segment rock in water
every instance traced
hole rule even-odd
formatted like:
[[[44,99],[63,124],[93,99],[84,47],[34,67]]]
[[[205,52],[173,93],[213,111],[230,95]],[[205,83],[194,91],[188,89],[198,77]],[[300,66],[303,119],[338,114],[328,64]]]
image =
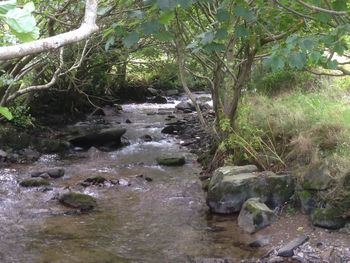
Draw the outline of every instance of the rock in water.
[[[66,206],[79,209],[82,211],[88,211],[94,209],[96,206],[96,200],[91,196],[84,194],[71,192],[62,195],[59,200],[59,202]]]
[[[276,255],[283,257],[292,257],[294,254],[294,249],[295,249],[303,244],[309,240],[309,237],[303,235],[293,240],[278,250],[278,254]]]
[[[276,220],[276,216],[272,210],[268,208],[265,204],[260,202],[259,198],[251,198],[244,203],[239,215],[238,220],[238,225],[245,231],[249,233],[254,233],[261,229],[262,229],[269,225]]]
[[[52,178],[59,178],[64,176],[65,172],[65,170],[60,168],[56,169],[51,169],[46,171],[47,174]]]
[[[41,178],[29,178],[31,179],[26,179],[20,182],[20,186],[25,187],[33,187],[48,186],[49,184],[50,183],[46,180]]]
[[[209,183],[207,199],[207,203],[212,212],[226,214],[232,213],[240,211],[243,204],[247,199],[254,197],[259,197],[262,202],[266,203],[269,207],[274,208],[289,200],[294,193],[294,178],[289,175],[277,175],[271,172],[267,172],[257,173],[257,167],[250,165],[248,166],[228,166],[217,169],[214,173]]]
[[[110,128],[108,129],[104,129],[97,132],[90,133],[80,136],[74,138],[70,140],[71,144],[76,147],[89,148],[93,146],[104,146],[117,147],[121,145],[121,139],[122,135],[126,132],[126,129],[122,128]]]
[[[159,157],[158,159],[157,157],[157,162],[159,165],[172,166],[180,166],[185,164],[185,157]]]

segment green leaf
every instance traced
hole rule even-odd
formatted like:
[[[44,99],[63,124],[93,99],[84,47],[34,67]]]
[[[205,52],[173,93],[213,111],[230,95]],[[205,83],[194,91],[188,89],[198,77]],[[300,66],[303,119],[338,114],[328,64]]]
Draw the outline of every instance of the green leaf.
[[[16,8],[16,0],[10,0],[8,1],[1,1],[0,4],[0,13],[1,15],[5,15],[9,10]]]
[[[130,48],[134,46],[138,42],[140,38],[138,33],[136,32],[130,32],[130,34],[129,32],[123,40],[123,43],[125,47]]]
[[[169,42],[169,41],[173,40],[173,35],[169,32],[165,31],[161,31],[163,32],[156,33],[154,36],[161,41]]]
[[[292,52],[289,57],[289,66],[293,68],[302,69],[305,65],[307,61],[306,62],[306,57],[304,53],[298,52]]]
[[[209,31],[205,32],[199,35],[199,36],[201,39],[201,41],[200,41],[202,45],[210,44],[214,39],[214,35],[215,36],[213,32]]]
[[[305,39],[301,39],[300,44],[300,48],[306,51],[311,51],[313,48],[315,44],[314,40],[310,38],[303,38]]]
[[[209,52],[220,51],[224,51],[226,47],[224,44],[212,42],[213,43],[208,44],[204,46],[204,49]]]
[[[107,40],[105,46],[105,51],[108,51],[110,47],[110,46],[114,45],[115,41],[115,37],[114,36],[110,36]]]
[[[240,5],[239,5],[237,6],[236,6],[234,10],[234,14],[239,17],[242,17],[247,20],[250,21],[254,19],[254,14],[249,9],[244,7]]]
[[[33,15],[31,14],[35,9],[33,2],[29,2],[22,7],[24,8],[15,8],[8,11],[3,19],[7,23],[10,28],[12,33],[18,38],[22,41],[26,42],[27,41],[31,41],[37,39],[39,36],[39,29],[36,25],[36,21]]]
[[[216,16],[219,22],[225,22],[229,20],[230,16],[229,12],[226,10],[221,8],[219,9],[218,10]]]
[[[141,29],[145,35],[149,35],[154,34],[159,32],[162,27],[162,26],[158,21],[154,20],[153,21],[149,21],[144,23],[141,25]]]
[[[322,55],[321,53],[317,51],[314,51],[310,53],[310,57],[312,61],[312,62],[317,63],[319,62],[322,56]]]
[[[285,63],[283,59],[280,55],[276,54],[272,56],[266,61],[267,63],[265,64],[268,64],[274,72],[283,69],[285,65]]]
[[[249,34],[249,32],[245,26],[241,25],[240,25],[236,27],[235,34],[238,37],[247,37]]]
[[[215,39],[220,40],[226,39],[226,38],[228,35],[228,33],[226,29],[220,28],[222,29],[219,29],[217,30],[215,35]]]
[[[326,63],[328,64],[326,65],[328,69],[337,69],[338,63],[336,60],[332,60]]]
[[[0,114],[6,118],[6,119],[11,120],[13,119],[13,115],[12,114],[7,107],[1,107],[0,105]]]
[[[175,17],[175,13],[171,11],[167,11],[169,12],[165,12],[160,15],[159,20],[160,23],[165,25],[170,23],[174,18]]]
[[[332,4],[333,8],[338,11],[347,11],[347,1],[343,0],[335,0]]]

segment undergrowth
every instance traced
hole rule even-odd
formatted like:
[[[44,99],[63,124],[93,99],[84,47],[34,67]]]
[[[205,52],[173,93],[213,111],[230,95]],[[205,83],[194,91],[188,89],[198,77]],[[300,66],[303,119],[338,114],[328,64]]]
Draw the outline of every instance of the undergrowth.
[[[223,119],[221,126],[229,135],[227,139],[222,146],[228,151],[233,152],[228,161],[237,164],[249,162],[259,165],[262,169],[278,171],[291,170],[308,165],[315,161],[326,160],[334,171],[341,169],[350,169],[350,97],[346,94],[350,87],[348,79],[341,79],[333,82],[325,81],[323,86],[313,89],[295,89],[289,93],[285,92],[275,96],[262,92],[246,93],[241,102],[235,130],[231,129]]]

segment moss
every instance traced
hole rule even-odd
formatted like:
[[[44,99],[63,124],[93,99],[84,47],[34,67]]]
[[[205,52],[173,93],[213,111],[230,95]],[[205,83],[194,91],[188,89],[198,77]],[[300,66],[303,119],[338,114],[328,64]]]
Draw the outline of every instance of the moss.
[[[96,205],[96,200],[91,196],[85,194],[77,193],[70,192],[61,196],[59,200],[61,203],[67,206],[74,208],[78,208],[83,211],[85,211],[92,210]]]
[[[159,165],[172,166],[180,166],[185,164],[185,157],[160,157],[156,159],[156,160]]]
[[[319,208],[314,211],[311,216],[312,223],[317,226],[319,226],[332,229],[338,229],[344,226],[346,222],[346,221],[343,217],[343,213],[341,209],[334,207],[329,207],[325,208]]]
[[[49,182],[47,180],[39,178],[34,178],[32,179],[26,179],[20,182],[20,186],[25,187],[33,187],[48,186],[49,184]]]

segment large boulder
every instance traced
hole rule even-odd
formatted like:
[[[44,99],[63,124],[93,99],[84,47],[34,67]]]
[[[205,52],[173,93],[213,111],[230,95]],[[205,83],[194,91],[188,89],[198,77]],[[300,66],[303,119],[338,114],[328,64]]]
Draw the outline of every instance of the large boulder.
[[[269,225],[276,220],[276,216],[274,212],[263,203],[260,202],[259,198],[250,198],[243,204],[242,208],[238,217],[238,225],[245,231],[249,233],[254,233],[261,229],[262,229]]]
[[[101,146],[106,146],[115,148],[121,146],[122,142],[121,141],[121,137],[125,134],[126,130],[125,128],[113,127],[115,128],[103,129],[97,132],[93,132],[70,139],[69,141],[73,146],[77,147],[81,147],[86,149],[91,147],[94,146],[96,147]]]
[[[221,167],[214,172],[208,187],[207,203],[212,212],[226,214],[232,213],[240,211],[243,204],[247,199],[254,197],[259,197],[262,202],[266,203],[269,207],[274,208],[281,205],[285,202],[289,200],[294,193],[294,178],[290,175],[277,175],[271,172],[264,172],[258,173],[256,167],[252,165],[239,167],[231,166]]]
[[[195,111],[195,106],[190,102],[181,102],[175,106],[176,109],[182,111]]]

